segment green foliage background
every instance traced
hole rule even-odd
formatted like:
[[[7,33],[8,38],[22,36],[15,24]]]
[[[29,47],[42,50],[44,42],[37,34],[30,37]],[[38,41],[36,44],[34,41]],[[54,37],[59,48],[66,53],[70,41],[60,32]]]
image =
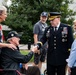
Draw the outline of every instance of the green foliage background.
[[[73,0],[12,0],[12,4],[8,9],[8,15],[7,19],[4,24],[8,25],[11,29],[12,27],[12,30],[16,30],[18,32],[22,33],[21,42],[22,43],[28,43],[28,40],[31,39],[32,44],[33,42],[33,27],[35,23],[39,20],[39,15],[40,17],[41,12],[46,11],[46,12],[50,12],[54,11],[59,12],[62,14],[61,17],[62,15],[61,20],[62,22],[72,25],[72,20],[73,22],[74,18],[70,17],[75,15],[75,12],[71,11],[73,10],[68,9],[68,5],[70,2],[71,4]],[[47,21],[47,22],[49,26],[49,21]],[[67,19],[68,17],[68,21]]]
[[[20,50],[21,54],[26,55],[31,51],[25,50]],[[33,56],[30,61],[31,62],[35,61],[34,60],[34,56]]]

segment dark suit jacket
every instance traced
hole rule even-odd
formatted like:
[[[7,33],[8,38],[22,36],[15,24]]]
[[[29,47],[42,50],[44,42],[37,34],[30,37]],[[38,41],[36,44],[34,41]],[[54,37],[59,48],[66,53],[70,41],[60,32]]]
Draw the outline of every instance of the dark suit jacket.
[[[48,45],[47,58],[47,64],[56,65],[62,65],[66,64],[66,59],[68,58],[69,52],[68,50],[71,48],[71,43],[72,45],[73,39],[72,31],[71,27],[65,24],[62,24],[61,22],[60,26],[56,32],[55,33],[52,26],[51,26],[47,28],[46,29],[43,36],[40,41],[44,44],[47,40],[48,41]]]

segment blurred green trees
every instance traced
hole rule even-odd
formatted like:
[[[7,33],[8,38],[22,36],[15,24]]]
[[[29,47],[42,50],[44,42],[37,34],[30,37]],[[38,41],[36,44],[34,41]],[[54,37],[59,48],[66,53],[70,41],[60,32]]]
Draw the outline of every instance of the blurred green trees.
[[[57,12],[61,12],[62,15],[60,16],[62,16],[61,19],[62,22],[67,23],[71,25],[72,25],[73,18],[71,16],[75,15],[75,12],[71,11],[73,10],[68,9],[68,4],[72,2],[72,0],[12,0],[12,4],[8,9],[8,16],[6,22],[5,20],[5,24],[9,26],[11,28],[13,29],[11,30],[15,30],[21,33],[22,33],[21,42],[22,43],[27,43],[30,38],[33,44],[33,27],[35,23],[39,20],[39,15],[40,17],[41,12],[45,11],[48,12],[56,11]],[[47,22],[48,24],[50,23],[48,22]]]

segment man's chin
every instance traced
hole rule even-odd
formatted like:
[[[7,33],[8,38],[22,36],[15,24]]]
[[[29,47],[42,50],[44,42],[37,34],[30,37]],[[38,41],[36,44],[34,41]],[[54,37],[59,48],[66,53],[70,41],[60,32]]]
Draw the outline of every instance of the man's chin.
[[[43,20],[42,23],[45,23]]]
[[[1,19],[1,22],[5,21],[5,19]]]

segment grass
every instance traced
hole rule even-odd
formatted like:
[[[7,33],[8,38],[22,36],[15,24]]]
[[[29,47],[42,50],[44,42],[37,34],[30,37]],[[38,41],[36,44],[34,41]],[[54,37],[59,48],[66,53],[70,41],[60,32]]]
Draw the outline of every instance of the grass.
[[[20,50],[21,54],[26,55],[31,51],[29,50]],[[31,57],[33,58],[29,61],[32,62],[34,61],[34,57]]]
[[[20,50],[20,52],[24,55],[28,54],[29,52],[29,50]]]

